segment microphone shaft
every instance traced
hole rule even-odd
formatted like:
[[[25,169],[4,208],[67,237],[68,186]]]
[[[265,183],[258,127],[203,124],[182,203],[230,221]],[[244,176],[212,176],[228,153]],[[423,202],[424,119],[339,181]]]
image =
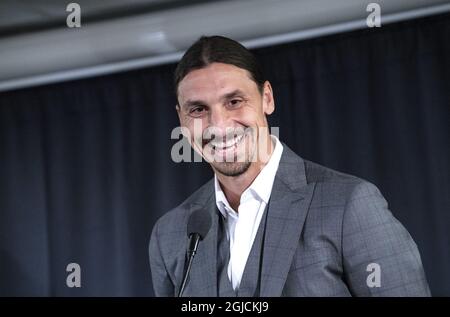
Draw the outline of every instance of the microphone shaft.
[[[182,297],[185,288],[189,275],[194,257],[197,251],[198,246],[200,239],[200,235],[197,233],[195,233],[190,236],[188,251],[187,253],[188,255],[188,262],[187,266],[182,282],[178,295],[178,297]]]

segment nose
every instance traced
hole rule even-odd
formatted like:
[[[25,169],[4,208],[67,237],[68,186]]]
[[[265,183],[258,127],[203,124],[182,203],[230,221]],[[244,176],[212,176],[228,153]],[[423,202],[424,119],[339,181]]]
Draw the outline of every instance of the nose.
[[[229,120],[230,119],[227,110],[222,107],[218,106],[220,107],[212,107],[209,114],[209,127],[211,128],[217,133],[225,134],[226,129],[230,127]]]

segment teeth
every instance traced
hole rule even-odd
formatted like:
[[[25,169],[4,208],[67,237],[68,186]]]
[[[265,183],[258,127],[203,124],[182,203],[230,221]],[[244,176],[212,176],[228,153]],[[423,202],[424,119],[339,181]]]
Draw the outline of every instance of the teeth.
[[[237,144],[242,140],[243,136],[244,135],[240,135],[226,142],[219,142],[211,141],[211,144],[214,150],[217,148],[221,149],[225,149],[233,146]]]

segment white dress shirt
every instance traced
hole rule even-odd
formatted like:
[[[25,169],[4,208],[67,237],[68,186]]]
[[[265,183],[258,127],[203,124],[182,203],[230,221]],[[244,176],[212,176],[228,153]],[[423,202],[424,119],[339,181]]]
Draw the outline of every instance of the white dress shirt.
[[[264,212],[270,198],[275,177],[279,164],[283,150],[283,146],[276,136],[271,135],[272,141],[275,147],[268,162],[261,171],[252,183],[242,194],[240,200],[240,204],[237,212],[231,208],[222,190],[218,181],[217,176],[215,176],[215,192],[216,204],[219,210],[225,219],[227,236],[230,244],[230,258],[227,269],[228,277],[232,285],[234,290],[238,290],[247,260],[250,252]]]

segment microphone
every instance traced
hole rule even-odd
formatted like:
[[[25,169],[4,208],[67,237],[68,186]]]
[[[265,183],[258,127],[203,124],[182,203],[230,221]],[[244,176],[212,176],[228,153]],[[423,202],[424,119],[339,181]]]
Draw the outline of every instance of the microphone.
[[[200,209],[193,212],[190,216],[187,227],[187,233],[189,240],[187,254],[188,260],[187,265],[179,292],[178,297],[182,296],[188,279],[194,257],[197,251],[198,246],[200,241],[203,240],[209,231],[211,226],[211,218],[210,214]]]

